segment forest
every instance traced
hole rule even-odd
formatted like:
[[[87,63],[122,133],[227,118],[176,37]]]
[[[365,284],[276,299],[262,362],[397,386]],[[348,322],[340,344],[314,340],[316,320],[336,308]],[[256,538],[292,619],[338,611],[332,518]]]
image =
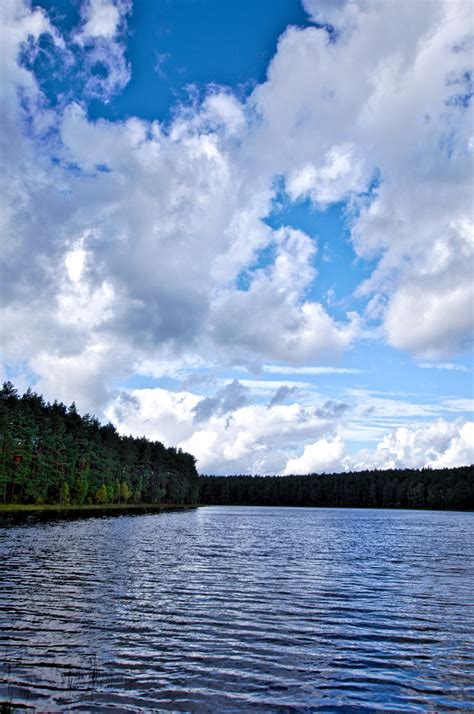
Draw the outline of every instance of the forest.
[[[29,388],[21,398],[11,382],[5,382],[0,392],[0,502],[24,504],[58,504],[62,505],[148,503],[190,504],[198,501],[198,480],[194,457],[178,449],[165,447],[161,442],[119,435],[112,423],[102,425],[94,416],[78,414],[74,403],[68,407],[59,402],[49,403]]]
[[[474,510],[474,466],[456,468],[440,469],[364,471],[343,474],[292,476],[200,476],[199,481],[199,499],[201,504],[216,505],[294,506],[441,509]]]

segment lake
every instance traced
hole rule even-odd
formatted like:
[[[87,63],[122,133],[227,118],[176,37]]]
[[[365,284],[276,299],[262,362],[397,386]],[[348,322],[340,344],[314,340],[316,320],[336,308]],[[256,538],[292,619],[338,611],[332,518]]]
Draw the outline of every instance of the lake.
[[[0,700],[48,711],[123,711],[276,712],[350,711],[431,712],[474,710],[474,513],[390,510],[205,507],[183,512],[42,522],[11,526],[0,529]]]

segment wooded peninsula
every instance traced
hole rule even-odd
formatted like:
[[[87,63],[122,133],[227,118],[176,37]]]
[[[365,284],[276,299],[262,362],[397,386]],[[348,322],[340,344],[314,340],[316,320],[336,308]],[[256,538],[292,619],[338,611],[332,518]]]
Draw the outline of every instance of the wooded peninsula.
[[[167,448],[160,442],[120,435],[112,424],[101,425],[98,419],[88,414],[80,417],[73,402],[70,408],[56,401],[52,405],[30,389],[21,397],[10,382],[5,382],[0,393],[0,500],[4,503],[34,504],[91,505],[149,503],[195,504],[198,500],[198,480],[195,457],[179,449]]]
[[[29,388],[21,397],[10,381],[0,389],[0,501],[4,504],[56,504],[62,507],[142,504],[292,506],[443,509],[474,510],[474,466],[440,469],[398,469],[323,475],[317,474],[285,476],[198,476],[195,457],[179,449],[168,447],[157,441],[120,435],[111,423],[103,425],[92,415],[79,416],[74,403],[67,407],[59,402],[49,403]]]

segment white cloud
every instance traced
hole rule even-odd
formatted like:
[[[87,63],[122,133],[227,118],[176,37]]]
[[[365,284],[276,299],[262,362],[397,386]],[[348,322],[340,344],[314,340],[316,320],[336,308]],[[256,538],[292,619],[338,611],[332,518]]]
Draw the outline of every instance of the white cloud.
[[[344,445],[340,436],[335,436],[331,441],[324,438],[320,439],[313,443],[305,446],[302,456],[290,459],[287,464],[283,472],[284,475],[293,474],[324,473],[328,473],[340,470],[341,461],[344,451]]]
[[[472,340],[472,329],[474,325],[474,283],[473,279],[474,249],[474,227],[466,221],[459,225],[451,227],[451,231],[433,245],[428,261],[425,256],[417,265],[417,270],[413,267],[406,271],[404,284],[400,286],[392,298],[387,311],[385,323],[389,342],[397,347],[408,349],[420,355],[435,357],[461,352],[469,346]],[[416,319],[413,319],[413,312],[416,308]]]
[[[120,21],[120,12],[117,4],[108,0],[89,0],[83,7],[83,14],[85,21],[81,33],[81,40],[84,41],[84,38],[113,38],[117,32]]]
[[[353,193],[357,194],[368,181],[368,176],[364,176],[363,163],[362,159],[355,156],[355,150],[353,146],[347,145],[334,146],[329,150],[320,167],[310,164],[304,166],[290,173],[286,185],[287,191],[292,200],[297,200],[301,198],[309,198],[322,209],[326,208],[329,204],[347,200]]]
[[[50,349],[37,352],[30,361],[30,367],[39,378],[35,385],[36,390],[50,400],[59,398],[67,404],[75,402],[81,413],[90,413],[101,414],[104,403],[110,398],[110,394],[107,383],[104,379],[104,375],[108,370],[117,375],[124,377],[123,364],[126,359],[127,348],[116,344],[113,349],[110,345],[89,342],[82,350],[65,354],[63,349],[60,353],[55,353]]]
[[[472,211],[472,116],[469,106],[472,57],[466,39],[472,28],[472,5],[462,0],[411,3],[309,2],[305,5],[319,23],[326,20],[342,31],[332,43],[323,29],[289,28],[280,40],[278,50],[269,67],[267,82],[256,88],[252,100],[261,117],[260,132],[252,144],[265,170],[283,175],[291,198],[309,197],[318,205],[350,196],[353,210],[351,237],[358,256],[377,260],[376,268],[360,290],[362,296],[384,298],[388,308],[376,317],[384,319],[386,340],[394,346],[424,356],[440,357],[462,351],[471,340],[473,324],[472,264],[474,251],[469,222]]]
[[[305,446],[303,453],[300,457],[288,459],[283,474],[325,473],[371,469],[406,468],[420,468],[424,467],[441,468],[468,465],[474,462],[474,423],[459,419],[453,422],[440,419],[416,429],[404,426],[387,435],[372,449],[367,449],[348,456],[341,436],[337,435],[331,439],[320,439],[313,443]]]
[[[175,447],[177,442],[187,438],[194,429],[193,425],[194,409],[200,401],[199,397],[189,392],[174,392],[158,388],[149,389],[133,390],[129,392],[123,391],[117,396],[107,410],[106,415],[117,427],[122,433],[143,436],[162,441],[166,445]]]
[[[227,132],[231,136],[236,134],[245,126],[245,116],[243,108],[239,101],[231,93],[221,91],[209,94],[205,100],[203,106],[203,114],[208,120],[213,128],[217,128],[224,126]]]
[[[304,293],[316,275],[312,263],[317,252],[312,240],[300,231],[285,227],[274,233],[275,261],[267,268],[260,268],[252,275],[249,289],[244,291],[233,287],[222,291],[212,306],[213,331],[216,339],[232,346],[237,357],[243,348],[256,357],[263,359],[269,354],[276,359],[291,361],[303,361],[318,355],[337,355],[353,341],[359,332],[359,323],[357,314],[349,314],[347,323],[338,324],[329,316],[320,303],[304,300]]]
[[[275,391],[275,389],[283,388],[291,390],[299,388],[306,390],[316,391],[315,385],[311,382],[291,380],[269,379],[262,380],[256,379],[241,379],[240,382],[244,385],[252,389],[253,392],[267,396]]]
[[[474,413],[474,398],[449,398],[443,400],[442,403],[443,407],[449,411],[468,412]]]
[[[427,425],[417,428],[401,427],[383,438],[377,445],[374,451],[365,450],[345,459],[345,468],[359,470],[367,468],[420,468],[426,466],[436,468],[451,467],[469,465],[474,462],[474,422],[470,422],[460,419],[450,422],[443,419],[439,419]]]

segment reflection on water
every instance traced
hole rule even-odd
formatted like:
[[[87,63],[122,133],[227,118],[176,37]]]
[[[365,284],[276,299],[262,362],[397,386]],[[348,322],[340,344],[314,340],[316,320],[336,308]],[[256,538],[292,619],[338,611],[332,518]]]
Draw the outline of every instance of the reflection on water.
[[[473,616],[474,514],[406,511],[209,507],[180,513],[61,521],[3,528],[0,534],[0,700],[30,706],[40,711],[137,711],[164,710],[210,712],[373,711],[425,712],[474,710],[474,631]]]

